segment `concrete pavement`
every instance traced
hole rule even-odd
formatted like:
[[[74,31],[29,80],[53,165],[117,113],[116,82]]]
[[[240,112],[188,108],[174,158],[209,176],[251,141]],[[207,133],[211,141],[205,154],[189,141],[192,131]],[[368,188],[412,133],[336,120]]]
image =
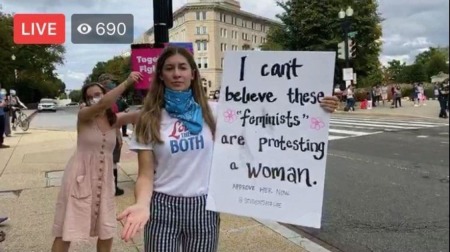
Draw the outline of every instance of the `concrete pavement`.
[[[6,231],[6,240],[0,244],[0,251],[5,252],[46,252],[50,250],[53,239],[51,235],[51,229],[54,213],[54,206],[60,183],[60,177],[67,161],[74,150],[76,142],[76,133],[71,131],[58,131],[36,130],[31,129],[26,132],[17,132],[10,138],[6,138],[6,143],[12,148],[0,150],[0,215],[6,215],[10,217],[8,225],[0,226],[0,230]],[[221,223],[219,251],[256,251],[260,252],[285,251],[301,252],[308,251],[305,247],[316,248],[313,244],[292,232],[288,232],[276,223],[262,223],[250,218],[245,218],[223,214]],[[136,156],[124,145],[119,179],[120,186],[125,189],[125,195],[116,198],[118,212],[133,203],[134,199],[133,193],[134,181],[137,176],[137,167]],[[128,252],[144,251],[142,237],[136,237],[132,242],[126,243],[118,238],[123,224],[119,223],[118,233],[114,240],[113,251]],[[95,251],[95,246],[93,240],[89,243],[73,244],[71,251]],[[271,224],[273,229],[269,228]]]

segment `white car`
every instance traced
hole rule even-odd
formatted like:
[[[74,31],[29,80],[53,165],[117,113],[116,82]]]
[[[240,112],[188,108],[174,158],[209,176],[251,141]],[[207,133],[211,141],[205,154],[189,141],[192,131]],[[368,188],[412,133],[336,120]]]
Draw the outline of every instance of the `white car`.
[[[38,105],[38,112],[47,111],[51,111],[56,112],[56,104],[54,100],[52,99],[45,98],[41,99]]]

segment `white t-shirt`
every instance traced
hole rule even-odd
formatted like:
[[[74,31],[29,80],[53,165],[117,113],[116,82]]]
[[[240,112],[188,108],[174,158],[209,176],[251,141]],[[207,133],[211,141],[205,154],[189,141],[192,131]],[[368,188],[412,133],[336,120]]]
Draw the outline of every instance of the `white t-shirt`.
[[[208,191],[210,171],[212,162],[213,152],[213,140],[211,130],[204,120],[202,131],[197,135],[191,135],[183,125],[180,120],[173,118],[163,109],[162,113],[160,134],[164,144],[151,144],[147,145],[138,143],[133,133],[128,149],[135,151],[142,150],[153,150],[155,158],[155,164],[154,191],[174,196],[185,197],[192,197],[206,195]],[[214,114],[218,103],[208,102]]]

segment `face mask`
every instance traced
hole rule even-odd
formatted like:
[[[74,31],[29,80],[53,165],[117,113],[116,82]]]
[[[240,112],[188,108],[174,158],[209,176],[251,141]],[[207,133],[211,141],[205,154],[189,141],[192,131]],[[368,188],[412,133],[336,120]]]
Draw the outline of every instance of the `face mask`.
[[[89,99],[89,104],[92,105],[96,104],[100,101],[102,97],[100,96],[96,97],[95,97],[90,100]]]

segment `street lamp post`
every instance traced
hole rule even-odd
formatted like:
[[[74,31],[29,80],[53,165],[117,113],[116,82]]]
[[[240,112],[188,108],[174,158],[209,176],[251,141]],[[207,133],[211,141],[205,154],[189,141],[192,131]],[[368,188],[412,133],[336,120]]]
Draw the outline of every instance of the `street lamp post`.
[[[345,55],[345,64],[346,68],[349,68],[350,64],[349,60],[348,35],[350,29],[351,23],[351,18],[353,15],[353,9],[349,6],[345,12],[342,8],[339,13],[339,17],[342,21],[341,25],[344,32]]]
[[[14,67],[14,84],[16,84],[16,77],[17,79],[16,74],[16,70],[15,65]],[[16,56],[13,54],[11,57],[12,61],[14,62],[16,60]],[[14,65],[16,64],[12,64]]]

